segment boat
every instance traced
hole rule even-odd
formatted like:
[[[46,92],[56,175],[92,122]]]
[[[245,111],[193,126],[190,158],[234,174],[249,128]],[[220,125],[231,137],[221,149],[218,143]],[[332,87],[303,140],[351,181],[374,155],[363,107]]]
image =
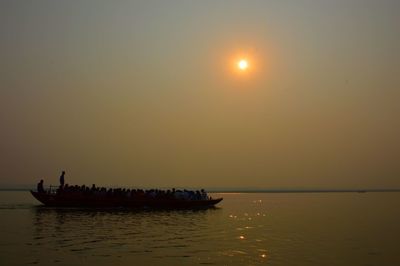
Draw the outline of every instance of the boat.
[[[73,207],[96,208],[113,208],[118,207],[131,208],[144,209],[148,208],[153,209],[190,209],[209,208],[214,206],[223,200],[223,198],[214,199],[210,197],[206,199],[191,200],[186,199],[147,197],[131,197],[115,196],[109,197],[105,196],[64,193],[59,193],[39,192],[30,190],[33,197],[46,206],[57,207]]]

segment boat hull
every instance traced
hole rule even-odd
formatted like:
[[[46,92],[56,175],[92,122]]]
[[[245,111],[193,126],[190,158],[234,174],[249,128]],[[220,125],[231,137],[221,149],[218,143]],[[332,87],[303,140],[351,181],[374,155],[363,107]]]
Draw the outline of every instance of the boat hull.
[[[150,208],[173,209],[209,208],[214,206],[222,200],[222,198],[205,200],[190,200],[168,199],[135,198],[121,197],[101,197],[89,195],[79,195],[57,194],[39,193],[31,190],[31,194],[40,202],[46,206],[59,207],[74,207],[97,208],[123,207],[130,208]]]

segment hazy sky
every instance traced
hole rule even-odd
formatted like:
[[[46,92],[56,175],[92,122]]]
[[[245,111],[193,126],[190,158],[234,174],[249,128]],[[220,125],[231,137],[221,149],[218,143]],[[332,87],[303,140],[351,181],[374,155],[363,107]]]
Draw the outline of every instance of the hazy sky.
[[[0,8],[0,184],[31,184],[44,177],[46,183],[57,184],[60,170],[67,170],[66,183],[112,185],[170,187],[174,186],[201,187],[310,188],[400,187],[400,1],[337,0],[315,1],[298,0],[288,1],[98,1],[35,1],[1,0]],[[246,55],[252,68],[244,75],[233,70],[233,62],[241,55]]]

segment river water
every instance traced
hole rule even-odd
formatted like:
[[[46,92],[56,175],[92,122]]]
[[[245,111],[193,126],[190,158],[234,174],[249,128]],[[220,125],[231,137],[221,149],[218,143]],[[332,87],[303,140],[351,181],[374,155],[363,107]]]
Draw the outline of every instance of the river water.
[[[400,265],[400,193],[395,192],[387,193],[230,193],[212,194],[213,197],[224,197],[223,201],[214,209],[194,211],[135,211],[123,209],[104,210],[44,208],[26,191],[0,191],[0,265],[183,265],[396,265]]]

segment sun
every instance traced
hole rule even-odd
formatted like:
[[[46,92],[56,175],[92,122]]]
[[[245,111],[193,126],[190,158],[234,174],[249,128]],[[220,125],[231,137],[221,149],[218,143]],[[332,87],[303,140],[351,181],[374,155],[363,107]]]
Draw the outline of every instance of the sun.
[[[246,59],[242,59],[237,62],[237,67],[242,71],[244,71],[248,69],[249,65],[248,61]]]

